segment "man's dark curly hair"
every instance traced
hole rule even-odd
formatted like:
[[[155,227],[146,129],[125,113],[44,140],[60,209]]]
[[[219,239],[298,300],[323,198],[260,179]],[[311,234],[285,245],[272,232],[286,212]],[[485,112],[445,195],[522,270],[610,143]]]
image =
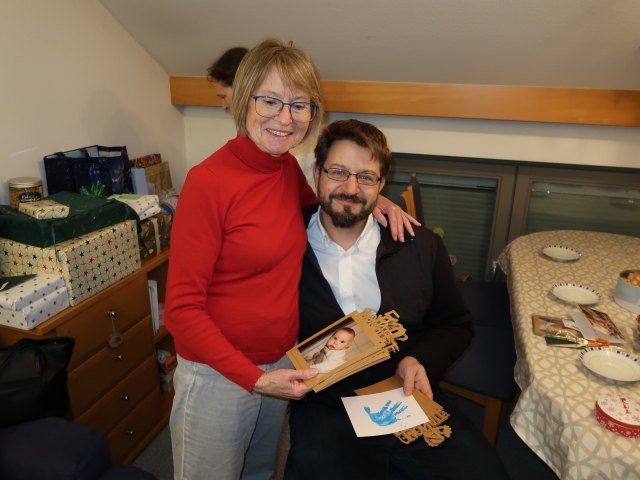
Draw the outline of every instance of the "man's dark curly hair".
[[[334,143],[340,140],[350,140],[362,147],[369,149],[373,159],[378,161],[380,165],[380,176],[384,178],[389,172],[392,160],[392,155],[387,145],[386,138],[378,128],[371,124],[353,119],[335,121],[325,127],[319,137],[314,151],[316,158],[315,164],[319,169],[323,168],[331,148]]]
[[[241,61],[248,50],[243,47],[235,47],[228,50],[213,63],[207,70],[207,79],[210,81],[220,81],[224,86],[232,87],[236,72]]]

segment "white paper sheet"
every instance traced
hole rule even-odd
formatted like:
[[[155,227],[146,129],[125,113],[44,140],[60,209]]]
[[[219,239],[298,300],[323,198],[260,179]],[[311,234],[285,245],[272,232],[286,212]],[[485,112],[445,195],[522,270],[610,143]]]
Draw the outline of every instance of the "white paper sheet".
[[[148,286],[150,305],[151,312],[153,333],[155,334],[158,332],[160,324],[159,319],[158,289],[157,282],[158,281],[149,279],[148,282]]]
[[[414,397],[404,395],[402,388],[376,394],[348,397],[343,397],[342,400],[355,431],[358,437],[372,436],[389,434],[404,430],[429,421],[427,416],[418,404]]]

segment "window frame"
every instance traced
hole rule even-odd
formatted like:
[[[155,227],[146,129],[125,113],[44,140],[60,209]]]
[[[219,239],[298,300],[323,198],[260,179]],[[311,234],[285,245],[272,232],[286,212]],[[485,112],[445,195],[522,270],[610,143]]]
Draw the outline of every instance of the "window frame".
[[[513,213],[507,238],[507,243],[524,234],[526,227],[532,188],[534,183],[539,182],[583,186],[614,188],[640,189],[640,169],[632,169],[611,167],[561,166],[553,166],[549,164],[542,164],[545,166],[534,166],[530,165],[518,166],[515,191],[513,201]]]
[[[493,278],[495,270],[494,263],[509,242],[525,233],[532,187],[535,182],[557,183],[571,185],[629,189],[640,189],[640,169],[605,166],[592,166],[565,164],[560,164],[466,157],[455,157],[394,152],[392,170],[405,173],[411,173],[484,178],[496,181],[496,193],[490,238],[485,269],[485,279]],[[424,213],[428,219],[428,205]]]
[[[496,191],[490,237],[484,271],[485,278],[491,278],[493,274],[493,263],[504,248],[506,244],[511,213],[511,208],[516,182],[516,165],[510,162],[462,157],[450,157],[430,155],[410,154],[398,152],[393,152],[394,164],[391,168],[397,172],[468,177],[477,177],[496,181]],[[428,205],[423,215],[428,219]]]

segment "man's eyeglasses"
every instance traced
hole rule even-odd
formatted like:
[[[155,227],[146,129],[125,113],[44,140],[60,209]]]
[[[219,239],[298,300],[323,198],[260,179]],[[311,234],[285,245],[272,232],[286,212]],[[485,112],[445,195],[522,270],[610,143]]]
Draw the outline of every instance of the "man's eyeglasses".
[[[255,101],[255,105],[256,113],[262,117],[271,118],[276,117],[283,109],[285,105],[289,106],[291,115],[294,120],[302,122],[310,122],[314,119],[315,114],[319,107],[315,104],[311,102],[295,102],[287,103],[273,97],[267,96],[254,96],[252,97]]]
[[[369,186],[375,186],[381,181],[381,177],[377,177],[375,174],[363,172],[364,173],[352,173],[345,169],[337,167],[333,167],[328,169],[323,167],[323,171],[327,174],[327,177],[333,180],[343,182],[348,180],[350,176],[355,176],[357,182],[362,185]]]

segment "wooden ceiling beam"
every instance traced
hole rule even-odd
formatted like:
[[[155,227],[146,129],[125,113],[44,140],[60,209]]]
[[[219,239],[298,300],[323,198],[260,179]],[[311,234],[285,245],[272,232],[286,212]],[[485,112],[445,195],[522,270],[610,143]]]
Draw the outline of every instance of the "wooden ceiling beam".
[[[640,127],[640,90],[613,90],[512,86],[373,82],[321,81],[326,111],[334,112],[498,120]],[[211,86],[205,77],[172,77],[170,79],[171,103],[175,105],[208,106],[221,106]]]

